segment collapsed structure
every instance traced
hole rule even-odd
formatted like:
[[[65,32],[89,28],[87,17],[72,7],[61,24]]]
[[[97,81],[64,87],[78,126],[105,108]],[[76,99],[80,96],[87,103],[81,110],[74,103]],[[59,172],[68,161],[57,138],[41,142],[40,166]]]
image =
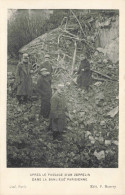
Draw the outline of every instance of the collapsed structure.
[[[60,63],[63,59],[67,64],[69,62],[73,67],[79,60],[80,55],[87,51],[90,55],[97,51],[102,53],[110,60],[114,63],[117,63],[119,59],[119,16],[117,11],[110,11],[110,10],[106,12],[100,11],[95,11],[82,15],[77,15],[77,17],[73,11],[71,11],[71,16],[68,18],[65,17],[59,27],[38,37],[23,47],[19,50],[19,54],[27,53],[31,56],[30,59],[32,63],[37,62],[42,59],[45,53],[50,53],[52,59],[56,65],[56,62]]]

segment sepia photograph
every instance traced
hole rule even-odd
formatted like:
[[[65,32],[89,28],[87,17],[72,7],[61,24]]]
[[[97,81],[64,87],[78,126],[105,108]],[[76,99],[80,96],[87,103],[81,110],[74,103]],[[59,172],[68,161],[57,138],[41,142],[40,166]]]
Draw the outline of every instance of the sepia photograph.
[[[8,9],[7,18],[7,101],[6,142],[7,160],[6,164],[7,168],[119,168],[118,160],[119,148],[119,9]]]

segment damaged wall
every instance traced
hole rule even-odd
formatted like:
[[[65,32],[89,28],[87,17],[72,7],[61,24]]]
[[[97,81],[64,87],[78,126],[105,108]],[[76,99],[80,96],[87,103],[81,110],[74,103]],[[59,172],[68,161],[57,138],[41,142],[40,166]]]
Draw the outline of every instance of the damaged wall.
[[[119,17],[117,16],[115,17],[113,17],[108,19],[104,22],[100,23],[98,22],[96,23],[96,27],[99,28],[99,34],[98,39],[99,37],[98,43],[98,47],[99,47],[103,48],[103,52],[113,63],[117,63],[119,60]]]
[[[89,41],[90,48],[90,50],[92,45],[96,51],[96,49],[99,51],[103,52],[106,57],[110,59],[113,63],[117,63],[119,60],[119,16],[118,14],[114,15],[108,15],[104,14],[101,16],[96,13],[96,17],[90,14],[88,15],[92,18],[86,20],[84,16],[84,21],[82,28],[84,29],[85,27],[85,40]],[[38,53],[39,54],[41,58],[44,53],[49,52],[51,55],[51,57],[56,55],[56,59],[60,49],[61,49],[61,54],[65,53],[65,57],[67,55],[71,61],[72,59],[74,48],[74,43],[72,46],[70,38],[69,40],[65,38],[64,43],[61,36],[62,32],[59,26],[59,28],[53,30],[38,37],[23,47],[19,50],[19,53],[23,54],[21,53],[27,52],[31,57],[35,56],[35,58],[39,59]],[[71,35],[72,32],[76,37],[78,36],[79,24],[75,21],[70,20],[72,23],[68,23],[67,28],[69,32],[68,36],[72,36]],[[83,53],[84,45],[87,46],[81,42],[77,43],[77,53],[78,57],[80,56],[80,52]],[[76,25],[77,27],[77,36],[74,31],[69,30],[71,26],[71,24],[72,24],[72,29],[74,29]],[[88,31],[87,26],[88,25],[92,26],[91,30]],[[93,25],[89,23],[90,19],[93,21]],[[63,32],[64,34],[62,35],[67,36],[68,35]],[[95,37],[95,33],[97,33],[96,35]],[[62,45],[61,43],[62,40]]]

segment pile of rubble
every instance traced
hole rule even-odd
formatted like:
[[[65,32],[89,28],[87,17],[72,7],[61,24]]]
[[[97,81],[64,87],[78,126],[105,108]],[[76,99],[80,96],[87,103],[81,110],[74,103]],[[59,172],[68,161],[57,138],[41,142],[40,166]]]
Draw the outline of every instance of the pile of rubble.
[[[10,96],[11,86],[11,82],[14,82],[12,74],[9,72],[8,79],[8,139],[9,149],[8,156],[12,158],[9,163],[10,167],[15,157],[20,160],[19,161],[20,166],[45,167],[118,167],[118,123],[118,106],[119,100],[118,69],[118,56],[114,57],[108,56],[106,49],[108,42],[105,38],[102,46],[103,37],[107,34],[109,34],[108,39],[112,45],[112,40],[117,39],[118,34],[114,32],[115,38],[113,35],[113,30],[118,32],[118,15],[101,13],[99,18],[96,13],[93,14],[84,15],[84,20],[78,18],[76,14],[72,12],[72,20],[64,19],[60,27],[37,38],[21,49],[20,54],[27,52],[30,56],[30,62],[33,64],[39,64],[43,59],[45,53],[49,53],[53,64],[53,70],[52,88],[60,82],[64,82],[65,86],[65,93],[68,112],[67,123],[67,130],[62,143],[54,143],[51,136],[46,130],[48,123],[46,120],[41,124],[38,123],[33,116],[33,112],[32,105],[27,105],[29,109],[26,109],[26,106],[20,108],[15,104],[16,99]],[[77,77],[76,73],[80,62],[80,56],[85,53],[88,55],[91,66],[93,80],[88,93],[78,88],[76,81]],[[38,108],[35,114],[38,114],[39,110],[39,100],[36,100],[33,106]],[[33,78],[35,84],[38,75],[34,75]],[[16,130],[18,139],[14,136]],[[21,134],[18,135],[21,126]],[[29,159],[29,165],[25,159]],[[21,147],[17,142],[22,143]],[[12,123],[14,117],[14,125]],[[25,160],[24,163],[21,159]],[[17,140],[15,145],[15,140]]]

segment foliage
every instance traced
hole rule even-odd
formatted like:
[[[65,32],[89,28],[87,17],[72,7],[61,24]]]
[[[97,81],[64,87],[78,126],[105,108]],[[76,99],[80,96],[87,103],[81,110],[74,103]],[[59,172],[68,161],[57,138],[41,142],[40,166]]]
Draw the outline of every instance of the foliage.
[[[22,9],[24,10],[16,10],[11,16],[8,21],[8,54],[13,56],[17,56],[18,54],[18,50],[23,46],[28,43],[32,40],[48,31],[57,27],[62,19],[67,13],[67,11],[65,10],[60,11],[58,10],[54,10],[52,16],[50,15],[49,10],[47,13],[47,10],[26,10]]]

